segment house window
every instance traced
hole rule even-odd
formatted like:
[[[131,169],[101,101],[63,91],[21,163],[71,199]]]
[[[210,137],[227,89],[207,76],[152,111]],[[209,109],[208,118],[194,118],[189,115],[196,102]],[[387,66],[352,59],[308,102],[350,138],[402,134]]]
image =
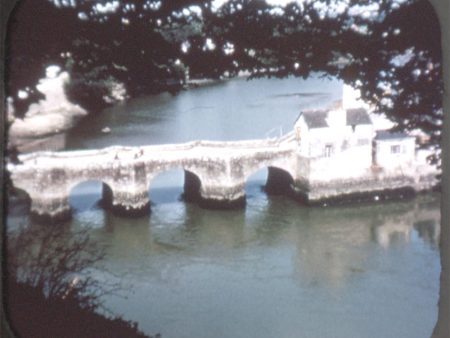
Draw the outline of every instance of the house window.
[[[296,130],[296,138],[299,146],[301,146],[301,130],[298,126],[295,130]]]
[[[400,153],[401,150],[400,145],[392,145],[390,149],[391,149],[391,154],[396,154]]]
[[[331,157],[333,150],[333,146],[331,145],[326,145],[324,151],[324,156],[327,157]]]
[[[348,140],[344,140],[342,144],[342,150],[345,150],[349,148],[349,144]]]
[[[360,146],[368,145],[369,144],[369,140],[367,139],[358,139],[357,141],[357,145]]]

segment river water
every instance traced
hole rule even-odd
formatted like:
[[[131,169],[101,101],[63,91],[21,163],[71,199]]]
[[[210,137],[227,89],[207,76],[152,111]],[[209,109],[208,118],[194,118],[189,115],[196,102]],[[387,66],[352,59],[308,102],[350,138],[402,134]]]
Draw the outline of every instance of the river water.
[[[204,337],[393,337],[429,337],[436,321],[439,284],[439,196],[430,194],[407,201],[329,208],[308,208],[284,197],[268,197],[260,190],[268,171],[259,171],[246,182],[247,204],[245,210],[211,211],[180,201],[184,172],[175,170],[160,175],[151,184],[149,192],[153,204],[151,216],[136,219],[118,218],[98,207],[101,191],[101,182],[87,182],[74,188],[70,197],[74,211],[72,220],[66,225],[73,229],[88,229],[90,236],[106,246],[106,255],[103,265],[109,273],[97,273],[98,280],[119,281],[124,287],[125,293],[105,297],[105,307],[129,320],[137,321],[140,329],[149,334],[161,333],[163,338]],[[249,81],[238,79],[189,90],[174,96],[167,94],[133,100],[87,119],[65,136],[65,149],[99,148],[114,145],[139,145],[184,142],[196,139],[232,140],[274,137],[289,131],[302,108],[324,108],[341,97],[341,82],[314,77],[310,79],[264,80]],[[19,203],[12,206],[8,221],[9,227],[31,222]],[[105,126],[111,129],[110,133],[100,132]]]

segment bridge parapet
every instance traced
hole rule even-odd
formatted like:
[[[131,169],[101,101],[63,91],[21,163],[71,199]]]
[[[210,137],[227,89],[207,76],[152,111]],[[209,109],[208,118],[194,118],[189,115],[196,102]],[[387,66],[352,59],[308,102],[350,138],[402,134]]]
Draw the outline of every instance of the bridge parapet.
[[[121,159],[126,158],[133,159],[137,155],[141,156],[145,153],[155,154],[157,152],[161,152],[165,153],[172,152],[176,152],[188,150],[199,150],[203,148],[207,151],[207,148],[214,148],[219,149],[221,153],[233,151],[240,149],[246,150],[272,148],[276,149],[282,147],[292,147],[292,142],[293,133],[289,133],[279,138],[275,138],[263,140],[227,141],[207,141],[201,140],[178,144],[151,145],[149,146],[112,146],[101,149],[89,150],[78,150],[54,152],[46,151],[37,152],[19,155],[19,160],[24,163],[34,160],[44,162],[63,159],[72,160],[79,158],[86,159],[90,157],[94,158],[98,161],[102,161],[116,155],[120,155]]]

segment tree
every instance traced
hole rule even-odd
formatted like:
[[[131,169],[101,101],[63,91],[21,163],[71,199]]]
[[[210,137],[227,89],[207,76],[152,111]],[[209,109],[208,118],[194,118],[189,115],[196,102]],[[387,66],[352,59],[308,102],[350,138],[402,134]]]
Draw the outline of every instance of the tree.
[[[111,89],[111,83],[123,83],[130,96],[156,93],[169,89],[173,91],[180,90],[184,75],[176,63],[179,47],[164,36],[159,26],[164,25],[174,25],[184,21],[184,17],[178,17],[177,13],[188,5],[206,5],[201,1],[153,2],[127,1],[108,3],[84,0],[72,1],[22,0],[14,12],[10,23],[7,47],[7,95],[12,99],[15,116],[24,117],[29,105],[43,96],[34,88],[39,79],[45,76],[45,68],[49,65],[54,64],[69,72],[73,80],[68,90],[69,98],[91,111],[99,110],[107,104]]]
[[[31,103],[44,97],[35,87],[39,79],[45,76],[45,67],[51,64],[62,65],[61,53],[67,49],[72,38],[67,32],[76,29],[73,19],[73,8],[66,11],[60,11],[48,1],[29,2],[25,1],[20,3],[9,20],[9,29],[6,44],[6,85],[7,95],[13,100],[16,116],[23,116]],[[49,32],[53,33],[52,39],[49,39]]]
[[[70,72],[73,79],[69,93],[71,99],[92,110],[101,108],[111,89],[111,83],[122,83],[131,97],[168,90],[175,92],[182,88],[185,68],[191,76],[215,78],[236,76],[240,71],[250,72],[250,78],[299,76],[305,78],[315,71],[337,77],[361,90],[363,98],[375,105],[376,111],[384,113],[395,122],[398,130],[420,129],[430,135],[432,145],[439,144],[442,115],[442,99],[443,89],[439,24],[433,9],[427,0],[349,0],[344,7],[339,0],[325,0],[292,2],[283,7],[256,0],[230,0],[219,8],[214,8],[211,1],[148,1],[127,0],[108,2],[80,0],[75,1],[24,0],[17,12],[18,23],[11,29],[9,92],[19,116],[24,113],[28,104],[39,96],[30,89],[31,97],[27,100],[19,100],[18,89],[31,88],[43,72],[43,65],[57,63]],[[49,39],[48,30],[60,30],[56,39]],[[27,40],[31,29],[35,38]],[[33,17],[37,7],[37,13],[47,13]],[[24,22],[33,22],[30,29]]]
[[[84,309],[95,310],[102,306],[102,296],[113,293],[118,290],[119,286],[115,284],[106,284],[102,283],[92,276],[92,272],[104,258],[105,250],[90,238],[86,230],[73,231],[59,224],[58,226],[35,226],[23,227],[17,231],[11,231],[8,237],[7,252],[8,279],[39,289],[48,300],[65,299],[72,299]]]
[[[7,283],[6,309],[9,315],[9,322],[19,336],[48,337],[120,337],[151,338],[138,330],[137,323],[126,321],[120,317],[106,317],[98,312],[110,312],[103,305],[105,297],[121,290],[117,283],[99,280],[95,275],[95,270],[105,272],[100,265],[106,249],[90,238],[87,229],[75,230],[61,224],[53,226],[33,224],[9,231],[8,236],[6,261]]]
[[[206,69],[211,77],[220,74],[235,74],[239,70],[250,71],[250,77],[273,76],[277,77],[298,76],[306,78],[313,72],[320,72],[337,77],[361,90],[362,97],[376,107],[376,112],[384,113],[396,123],[396,130],[406,130],[421,129],[432,137],[431,144],[439,144],[442,119],[442,102],[443,88],[440,37],[440,29],[434,10],[427,0],[407,1],[401,4],[395,0],[373,1],[350,1],[347,7],[333,10],[334,1],[322,1],[299,3],[291,3],[284,7],[270,6],[262,1],[228,1],[217,13],[210,13],[205,20],[204,35],[212,39],[217,47],[213,52],[204,52],[198,37],[192,37],[189,42],[193,49],[182,61],[204,75]],[[373,10],[371,15],[357,14],[363,7]],[[202,64],[212,65],[213,69],[203,68],[195,63],[199,58]],[[234,52],[225,53],[231,47]]]

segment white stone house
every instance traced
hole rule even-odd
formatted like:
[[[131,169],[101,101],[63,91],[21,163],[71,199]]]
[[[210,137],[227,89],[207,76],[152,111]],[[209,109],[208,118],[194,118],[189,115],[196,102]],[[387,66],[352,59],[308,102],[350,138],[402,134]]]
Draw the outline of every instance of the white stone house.
[[[345,109],[340,107],[326,111],[302,111],[294,125],[295,134],[298,146],[299,163],[303,163],[300,173],[303,178],[309,181],[353,178],[367,175],[373,166],[372,143],[376,134],[371,120],[366,110],[362,108]]]
[[[373,121],[368,112],[370,106],[359,98],[359,92],[344,84],[342,101],[335,107],[327,110],[313,110],[301,112],[294,125],[295,136],[298,144],[299,170],[301,178],[308,182],[321,182],[335,180],[347,180],[372,176],[376,173],[391,176],[405,175],[414,176],[416,170],[422,163],[424,168],[430,166],[423,161],[417,161],[421,154],[416,149],[416,142],[415,137],[404,133],[379,130],[391,127],[388,122],[378,118]]]
[[[345,109],[340,107],[329,110],[302,111],[294,125],[295,137],[298,145],[299,171],[301,178],[309,182],[353,179],[371,176],[374,171],[388,175],[414,175],[417,166],[416,155],[416,142],[415,137],[405,133],[384,131],[376,131],[369,114],[364,108],[357,108]]]
[[[437,176],[439,169],[429,164],[427,158],[431,151],[417,149],[415,136],[397,132],[388,131],[392,126],[376,116],[369,115],[370,107],[363,102],[353,99],[356,97],[351,89],[344,87],[343,99],[339,105],[328,110],[313,110],[301,112],[294,125],[294,134],[297,145],[297,173],[295,190],[302,196],[306,196],[307,201],[329,201],[336,197],[359,198],[365,194],[374,194],[373,199],[378,200],[385,192],[388,197],[396,191],[402,196],[411,192],[431,189],[439,184]]]

